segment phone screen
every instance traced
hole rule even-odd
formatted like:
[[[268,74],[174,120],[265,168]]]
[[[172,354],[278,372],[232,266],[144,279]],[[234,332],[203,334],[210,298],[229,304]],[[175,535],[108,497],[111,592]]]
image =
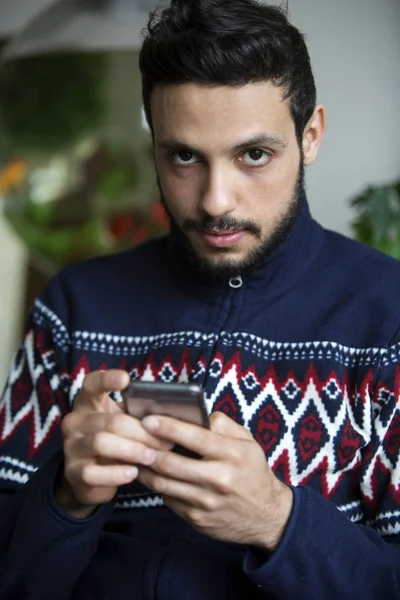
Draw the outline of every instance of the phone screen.
[[[202,388],[196,384],[170,384],[158,382],[133,382],[122,393],[125,409],[128,414],[140,420],[149,415],[164,415],[203,427],[209,428],[209,420]],[[179,445],[174,445],[174,451],[187,457],[197,459],[201,458],[198,454]]]
[[[128,388],[122,394],[126,412],[132,416],[141,419],[148,415],[164,415],[195,424],[204,427],[209,427],[209,422],[202,388],[196,384],[172,384],[156,382],[132,382]]]

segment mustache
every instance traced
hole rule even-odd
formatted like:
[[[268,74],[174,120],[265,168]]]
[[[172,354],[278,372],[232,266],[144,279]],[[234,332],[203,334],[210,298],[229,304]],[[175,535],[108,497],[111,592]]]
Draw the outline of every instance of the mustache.
[[[247,220],[237,220],[231,217],[222,217],[218,218],[206,217],[200,221],[192,220],[190,219],[185,221],[182,227],[184,231],[195,231],[201,233],[206,233],[225,232],[234,233],[245,230],[259,238],[261,235],[261,227],[255,222]]]

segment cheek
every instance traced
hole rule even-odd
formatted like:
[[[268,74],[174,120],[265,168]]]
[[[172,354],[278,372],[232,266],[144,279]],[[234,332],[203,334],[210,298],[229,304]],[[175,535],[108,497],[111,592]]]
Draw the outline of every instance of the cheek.
[[[195,174],[192,171],[189,175],[189,171],[179,176],[174,173],[169,169],[158,169],[158,174],[163,194],[169,209],[178,221],[182,221],[189,217],[193,217],[193,213],[197,211],[198,197],[198,185]]]
[[[300,158],[297,153],[286,160],[284,160],[276,163],[275,168],[271,170],[269,179],[268,180],[268,185],[271,195],[275,200],[276,203],[284,204],[290,202],[299,176]]]
[[[175,193],[171,193],[170,195],[166,197],[166,201],[169,208],[178,223],[181,224],[188,218],[193,218],[193,213],[192,208],[190,203],[185,195],[181,195],[176,191]]]
[[[249,200],[248,211],[252,210],[254,219],[258,221],[265,230],[269,230],[273,225],[289,207],[292,201],[298,177],[298,165],[294,162],[295,166],[286,164],[274,165],[274,169],[271,169],[262,175],[253,178],[247,188],[247,196]]]
[[[292,191],[296,181],[296,177],[282,169],[275,169],[274,172],[269,171],[259,176],[253,176],[251,181],[247,182],[245,195],[252,206],[257,206],[257,210],[263,213],[278,210],[284,205],[290,202],[292,195]]]

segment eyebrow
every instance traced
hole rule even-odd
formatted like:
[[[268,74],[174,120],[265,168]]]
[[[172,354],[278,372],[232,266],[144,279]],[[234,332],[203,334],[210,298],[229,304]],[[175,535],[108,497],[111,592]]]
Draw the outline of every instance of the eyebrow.
[[[238,153],[246,149],[261,146],[268,146],[268,147],[282,150],[287,147],[288,143],[280,137],[273,134],[267,134],[263,133],[250,138],[239,143],[229,150],[229,153]],[[173,138],[161,138],[156,140],[156,145],[160,148],[170,151],[189,150],[200,156],[203,154],[203,153],[187,143]]]

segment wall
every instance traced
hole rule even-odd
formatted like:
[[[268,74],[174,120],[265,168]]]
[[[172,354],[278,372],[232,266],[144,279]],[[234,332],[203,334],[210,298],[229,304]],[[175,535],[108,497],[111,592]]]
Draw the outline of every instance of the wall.
[[[317,84],[319,101],[326,106],[328,117],[328,127],[323,147],[316,164],[309,168],[307,176],[309,198],[313,214],[325,226],[344,233],[350,233],[349,223],[353,217],[347,201],[369,184],[390,181],[400,176],[400,0],[290,0],[291,21],[306,34]]]
[[[24,286],[23,280],[26,263],[26,252],[22,246],[9,229],[1,214],[1,197],[0,199],[0,393],[7,375],[10,362],[18,344],[17,339]],[[36,13],[50,5],[53,0],[0,0],[0,38],[14,34],[21,30]]]
[[[26,255],[22,246],[9,229],[7,225],[2,218],[0,213],[0,388],[2,388],[5,381],[11,358],[15,351],[18,343],[17,334],[22,302],[24,269],[26,262]]]
[[[54,3],[54,0],[0,0],[0,36],[6,36],[14,34],[23,29],[31,19]]]

